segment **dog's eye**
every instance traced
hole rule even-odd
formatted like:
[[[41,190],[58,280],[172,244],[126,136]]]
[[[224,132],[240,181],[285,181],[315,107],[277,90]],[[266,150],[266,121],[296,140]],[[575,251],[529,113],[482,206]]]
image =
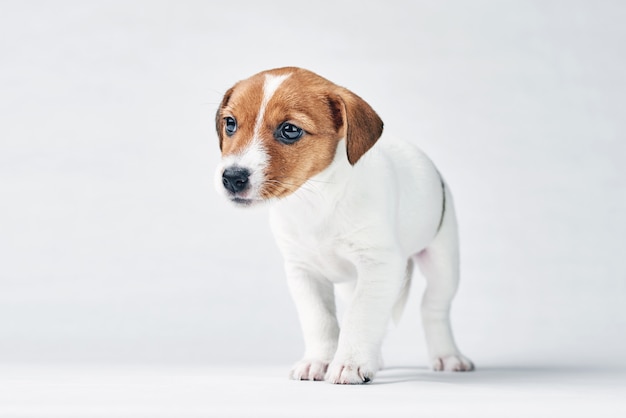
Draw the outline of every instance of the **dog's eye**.
[[[291,144],[295,142],[303,136],[304,130],[288,122],[283,122],[278,128],[275,134],[276,139],[286,144]]]
[[[225,124],[225,131],[228,136],[231,136],[236,132],[237,128],[237,124],[236,120],[232,117],[226,117],[224,118]]]

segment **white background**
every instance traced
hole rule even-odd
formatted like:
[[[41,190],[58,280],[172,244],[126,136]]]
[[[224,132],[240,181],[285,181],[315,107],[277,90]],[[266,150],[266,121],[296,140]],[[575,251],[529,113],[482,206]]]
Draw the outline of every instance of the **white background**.
[[[384,118],[386,132],[418,144],[432,157],[454,191],[462,239],[462,284],[453,308],[453,324],[460,347],[483,370],[522,370],[537,367],[626,367],[626,333],[626,220],[626,82],[626,6],[620,1],[494,1],[402,1],[54,2],[9,1],[0,3],[0,363],[8,367],[39,364],[61,367],[110,364],[200,367],[280,366],[285,372],[303,351],[298,322],[284,282],[280,257],[269,232],[266,209],[235,210],[213,191],[213,170],[220,156],[212,119],[223,92],[235,82],[264,69],[289,65],[306,67],[358,93]],[[387,366],[424,367],[428,364],[417,311],[423,282],[418,276],[400,327],[391,328],[384,349]]]

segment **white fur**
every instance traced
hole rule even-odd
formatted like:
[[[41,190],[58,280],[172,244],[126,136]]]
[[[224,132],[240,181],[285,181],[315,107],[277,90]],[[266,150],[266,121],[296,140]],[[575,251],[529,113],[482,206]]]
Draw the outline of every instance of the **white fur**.
[[[299,313],[306,348],[304,358],[292,370],[292,379],[319,380],[326,370],[325,380],[335,383],[361,383],[371,380],[381,365],[380,346],[395,304],[403,304],[414,261],[420,267],[428,282],[422,305],[423,321],[432,364],[436,370],[469,370],[473,368],[471,362],[460,354],[453,339],[448,317],[450,305],[458,284],[458,252],[457,227],[451,194],[446,190],[445,214],[442,222],[443,196],[442,180],[430,160],[418,149],[406,143],[383,138],[352,167],[346,157],[345,140],[340,142],[334,159],[330,166],[309,180],[292,195],[274,203],[270,210],[272,230],[284,256],[288,282]],[[349,295],[350,303],[340,328],[335,315],[334,285],[340,293]]]
[[[238,195],[239,198],[249,199],[250,204],[260,202],[261,198],[259,194],[261,187],[265,180],[264,175],[264,171],[267,166],[269,159],[268,155],[261,142],[258,138],[254,138],[252,141],[241,153],[229,155],[223,158],[217,168],[214,179],[216,189],[230,200],[231,196],[222,185],[222,174],[226,168],[235,167],[247,168],[250,173],[249,181],[250,187]]]
[[[268,103],[278,88],[282,83],[286,79],[290,76],[290,74],[286,74],[278,76],[267,74],[266,73],[263,88],[263,96],[259,111],[256,119],[254,131],[254,137],[257,138],[262,124],[265,113],[266,108]]]

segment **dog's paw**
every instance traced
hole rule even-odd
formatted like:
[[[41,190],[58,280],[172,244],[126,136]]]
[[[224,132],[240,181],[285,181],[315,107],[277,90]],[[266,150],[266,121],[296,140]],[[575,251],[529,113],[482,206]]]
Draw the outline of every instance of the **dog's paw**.
[[[475,368],[473,363],[467,358],[460,354],[451,355],[436,357],[433,361],[432,366],[434,371],[445,371],[460,372],[473,371]]]
[[[307,380],[320,381],[324,380],[325,375],[327,371],[329,363],[313,359],[303,359],[294,365],[290,373],[290,378],[294,380]]]
[[[334,384],[363,384],[372,381],[376,372],[376,368],[362,364],[361,365],[347,362],[333,362],[329,367],[325,379],[327,381]]]

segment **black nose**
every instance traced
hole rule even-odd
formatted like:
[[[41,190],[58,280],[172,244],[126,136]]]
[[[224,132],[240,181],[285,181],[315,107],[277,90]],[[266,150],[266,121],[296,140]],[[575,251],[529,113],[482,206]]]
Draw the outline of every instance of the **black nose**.
[[[224,170],[222,177],[222,181],[225,188],[231,192],[235,193],[243,191],[248,185],[249,176],[250,174],[248,170],[246,169],[235,167],[237,168],[228,168]]]

